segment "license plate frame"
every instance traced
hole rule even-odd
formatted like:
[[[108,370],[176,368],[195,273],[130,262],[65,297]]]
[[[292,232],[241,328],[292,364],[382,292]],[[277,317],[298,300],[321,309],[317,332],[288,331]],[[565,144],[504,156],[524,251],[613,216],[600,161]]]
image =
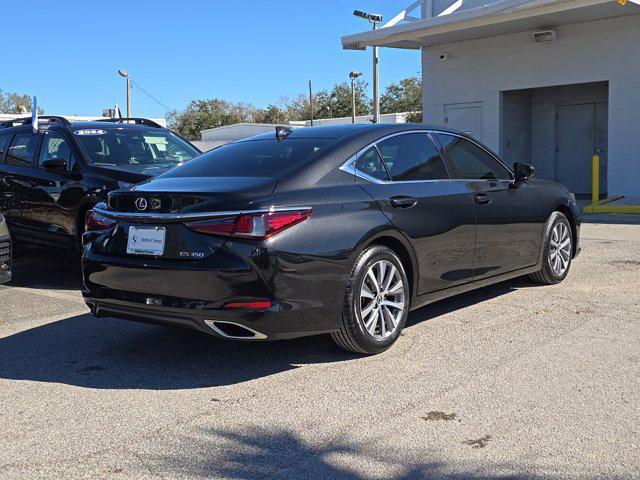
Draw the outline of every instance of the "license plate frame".
[[[156,257],[163,256],[166,244],[166,228],[157,226],[149,226],[131,225],[128,230],[127,250],[127,254],[132,255],[151,256]]]

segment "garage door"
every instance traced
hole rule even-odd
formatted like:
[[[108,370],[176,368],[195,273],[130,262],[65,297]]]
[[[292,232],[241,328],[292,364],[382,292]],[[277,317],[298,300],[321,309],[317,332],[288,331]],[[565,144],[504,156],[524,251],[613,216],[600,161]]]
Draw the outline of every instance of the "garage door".
[[[557,142],[556,179],[563,184],[571,191],[576,194],[589,195],[592,189],[592,157],[596,151],[601,155],[601,179],[606,171],[606,164],[608,121],[607,115],[608,109],[606,102],[600,102],[572,105],[562,105],[557,108]],[[600,187],[600,192],[605,193],[606,181],[602,179]]]

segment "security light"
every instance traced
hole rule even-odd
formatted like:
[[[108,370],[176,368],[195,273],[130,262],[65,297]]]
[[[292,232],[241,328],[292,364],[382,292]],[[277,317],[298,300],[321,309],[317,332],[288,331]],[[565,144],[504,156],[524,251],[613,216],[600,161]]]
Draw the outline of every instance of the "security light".
[[[353,79],[360,77],[362,74],[362,72],[353,71],[349,73],[349,77]]]
[[[118,70],[119,75],[125,78],[127,78],[129,75],[125,70],[121,69]]]
[[[354,15],[358,17],[366,19],[372,23],[378,23],[382,22],[382,15],[363,12],[358,10],[354,10]]]

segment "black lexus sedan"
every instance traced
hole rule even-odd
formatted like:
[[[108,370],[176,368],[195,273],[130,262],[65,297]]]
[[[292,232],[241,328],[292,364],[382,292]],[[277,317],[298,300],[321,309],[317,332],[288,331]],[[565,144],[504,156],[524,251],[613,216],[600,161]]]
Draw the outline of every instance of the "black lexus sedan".
[[[579,251],[580,214],[572,194],[560,184],[533,178],[533,167],[518,163],[510,170],[487,147],[458,132],[436,126],[379,124],[315,127],[290,130],[280,127],[272,134],[260,135],[214,150],[138,186],[110,193],[107,202],[88,213],[84,239],[83,267],[84,297],[94,314],[144,322],[181,325],[226,338],[267,341],[329,332],[340,347],[363,354],[376,354],[389,348],[400,336],[409,311],[439,299],[523,275],[543,284],[555,284],[566,278],[573,258]]]
[[[63,117],[41,115],[36,132],[31,124],[31,118],[20,118],[0,123],[0,208],[4,213],[14,240],[52,247],[79,249],[87,211],[106,198],[108,192],[146,180],[200,154],[199,150],[181,137],[150,120],[140,118],[108,119],[92,122],[71,122]]]

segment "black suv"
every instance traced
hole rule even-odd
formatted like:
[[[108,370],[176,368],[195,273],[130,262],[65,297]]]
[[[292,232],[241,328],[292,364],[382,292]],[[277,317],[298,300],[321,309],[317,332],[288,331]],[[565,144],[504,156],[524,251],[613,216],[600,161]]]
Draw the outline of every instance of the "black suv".
[[[202,153],[186,140],[152,121],[140,118],[108,119],[92,122],[70,122],[63,117],[41,116],[35,134],[30,117],[0,123],[0,209],[4,214],[10,227],[13,238],[27,242],[51,246],[79,248],[86,212],[97,203],[105,199],[108,192],[144,181]]]

